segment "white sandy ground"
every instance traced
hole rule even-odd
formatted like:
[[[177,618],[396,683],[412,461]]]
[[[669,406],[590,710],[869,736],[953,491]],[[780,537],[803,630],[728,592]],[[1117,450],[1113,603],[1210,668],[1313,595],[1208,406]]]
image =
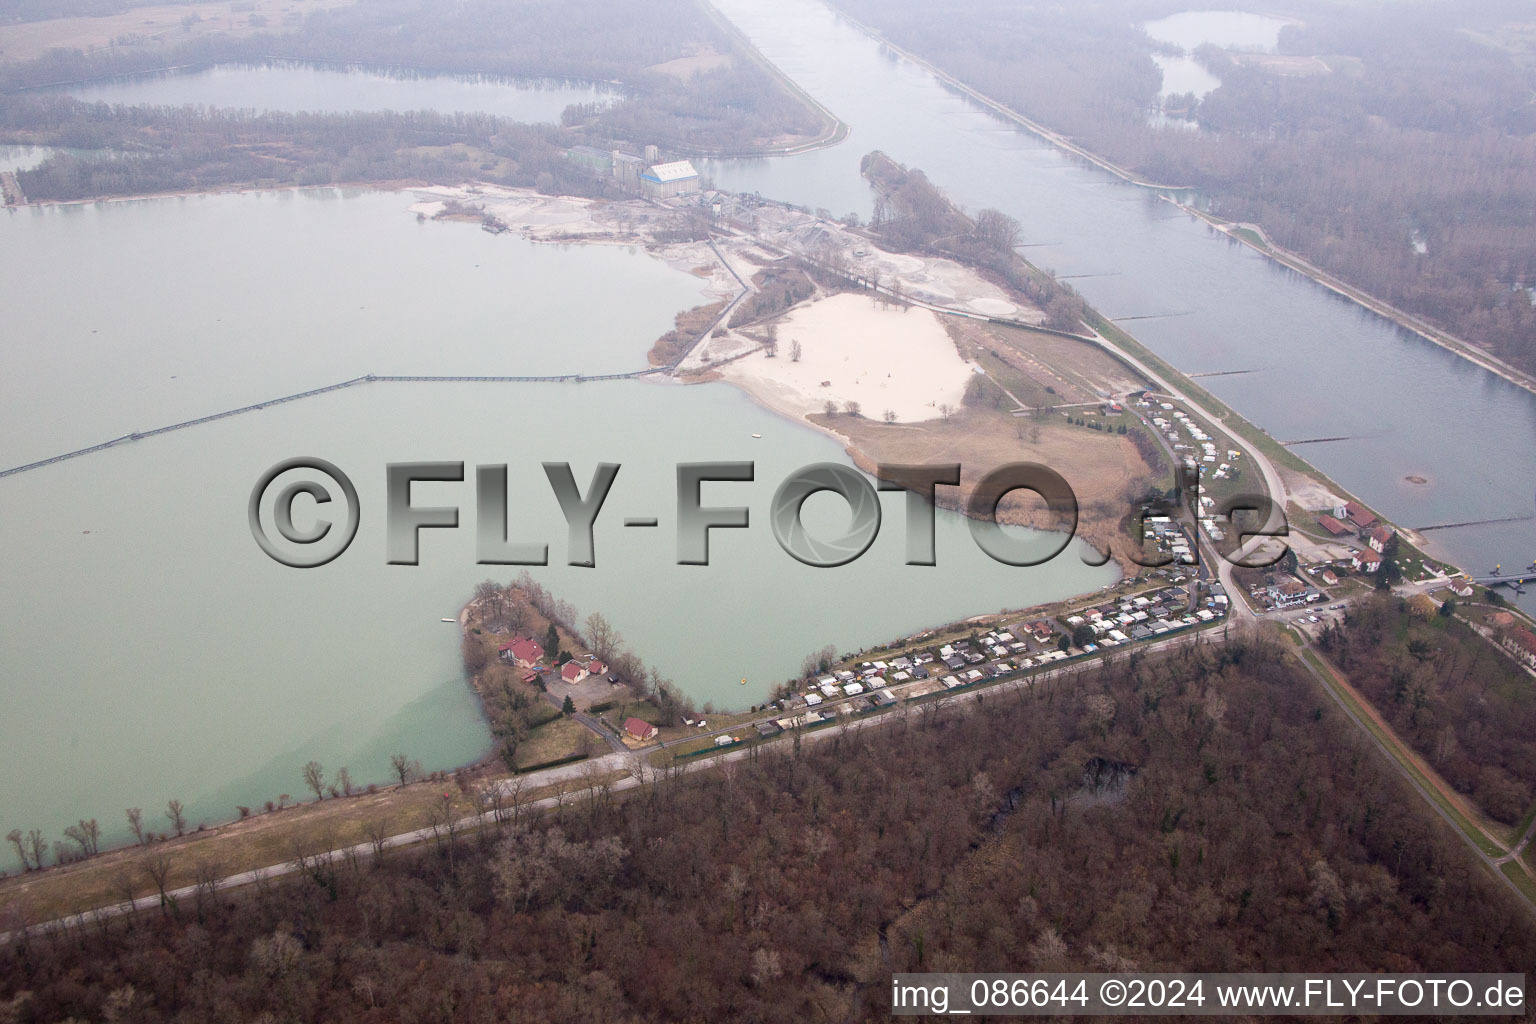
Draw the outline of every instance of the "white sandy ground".
[[[530,190],[483,185],[454,187],[432,186],[413,190],[422,198],[408,209],[431,218],[442,212],[447,198],[468,202],[501,219],[511,230],[532,241],[544,242],[619,245],[641,249],[679,270],[698,277],[704,303],[735,297],[741,286],[705,242],[685,242],[659,245],[651,241],[646,232],[662,223],[663,212],[641,201],[613,202],[566,196],[545,196]]]
[[[837,258],[851,271],[899,289],[912,299],[986,315],[1012,317],[1032,324],[1044,321],[1041,311],[1015,303],[1006,292],[963,264],[940,257],[893,253],[879,249],[866,235],[798,210],[766,204],[749,212],[752,230],[772,247],[766,249],[745,235],[719,235],[717,244],[745,278],[760,266],[782,258],[785,251],[818,259]],[[434,217],[449,198],[469,202],[500,218],[512,230],[534,241],[638,245],[677,268],[692,272],[709,268],[702,285],[711,298],[732,297],[740,288],[709,247],[700,241],[656,245],[649,232],[665,223],[670,214],[653,203],[637,199],[612,201],[565,196],[546,196],[529,189],[477,184],[461,186],[429,186],[414,190],[422,198],[410,210]],[[728,346],[720,346],[712,359],[729,358]],[[738,339],[737,351],[747,346]],[[673,201],[681,207],[690,200]]]
[[[866,295],[844,293],[799,307],[778,324],[779,354],[771,359],[763,352],[753,353],[719,368],[722,375],[775,410],[796,419],[825,411],[826,401],[836,402],[840,412],[847,401],[858,401],[863,417],[876,419],[890,409],[902,423],[940,418],[942,404],[958,408],[974,366],[962,359],[936,314],[919,308],[898,309],[878,306]],[[804,351],[798,363],[790,357],[793,342],[799,341]]]

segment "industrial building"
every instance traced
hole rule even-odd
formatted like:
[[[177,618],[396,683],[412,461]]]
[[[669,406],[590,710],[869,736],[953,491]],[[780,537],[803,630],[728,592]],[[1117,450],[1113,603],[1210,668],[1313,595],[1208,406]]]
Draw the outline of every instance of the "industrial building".
[[[566,158],[594,172],[611,175],[625,192],[641,194],[648,198],[661,199],[700,192],[700,179],[696,170],[688,160],[658,163],[658,150],[654,145],[646,146],[644,158],[616,149],[606,151],[585,145],[576,145],[566,150]]]
[[[698,192],[700,188],[699,174],[688,160],[682,160],[673,162],[654,164],[639,176],[643,194],[648,198],[661,199]]]
[[[639,192],[641,187],[641,176],[645,168],[645,162],[639,157],[614,149],[612,153],[611,174],[627,192]]]

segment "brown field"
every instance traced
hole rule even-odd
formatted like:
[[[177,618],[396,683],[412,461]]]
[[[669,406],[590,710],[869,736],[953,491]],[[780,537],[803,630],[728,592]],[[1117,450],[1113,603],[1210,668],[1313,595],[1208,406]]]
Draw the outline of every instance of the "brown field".
[[[1099,402],[1105,393],[1123,393],[1144,384],[1134,372],[1094,345],[1042,332],[956,318],[946,318],[945,323],[963,357],[979,361],[997,381],[1030,408]]]
[[[27,60],[39,57],[56,48],[79,49],[87,52],[115,44],[128,46],[184,41],[216,33],[243,35],[282,29],[289,20],[296,21],[309,12],[349,5],[354,0],[226,0],[226,2],[142,7],[104,17],[75,17],[0,25],[0,60]],[[253,15],[266,20],[265,26],[250,22]],[[184,18],[201,19],[184,25]]]
[[[871,473],[877,463],[961,463],[960,502],[967,501],[977,482],[992,469],[1010,462],[1039,462],[1059,472],[1073,488],[1079,503],[1078,535],[1101,548],[1115,535],[1132,499],[1140,496],[1152,479],[1151,472],[1128,437],[1068,425],[1061,415],[1015,416],[1003,410],[970,407],[942,420],[913,424],[887,424],[862,417],[813,415],[810,420],[849,439],[849,453],[861,468]],[[998,512],[1000,522],[1045,527],[1053,525],[1038,498],[1017,492],[1006,497]],[[956,507],[953,489],[940,489],[939,503]]]

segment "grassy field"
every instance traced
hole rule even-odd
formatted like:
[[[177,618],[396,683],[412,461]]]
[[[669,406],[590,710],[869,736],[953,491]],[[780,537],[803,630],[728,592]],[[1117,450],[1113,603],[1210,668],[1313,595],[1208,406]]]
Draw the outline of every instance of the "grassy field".
[[[517,763],[520,770],[583,753],[590,754],[606,752],[606,745],[588,729],[573,719],[561,716],[530,731],[517,749]]]
[[[300,851],[306,854],[370,841],[370,833],[395,834],[427,826],[432,808],[443,803],[445,792],[454,815],[464,817],[476,809],[451,780],[384,789],[375,793],[300,805],[148,846],[115,850],[78,864],[14,877],[0,882],[0,905],[20,908],[28,920],[46,920],[83,909],[119,902],[129,895],[143,896],[157,891],[147,868],[154,859],[163,857],[170,867],[166,883],[168,890],[197,883],[200,877],[221,877],[293,860]]]
[[[1030,407],[1048,407],[1068,404],[1099,403],[1103,394],[1123,391],[1145,385],[1138,375],[1096,346],[1044,332],[947,317],[944,324],[964,357],[979,361],[997,381]]]
[[[226,2],[181,4],[140,7],[100,17],[74,17],[0,25],[0,60],[33,60],[56,48],[91,50],[117,44],[128,46],[186,41],[217,33],[240,35],[280,28],[289,20],[317,10],[349,6],[354,0],[230,0]]]
[[[1248,228],[1239,227],[1232,230],[1231,233],[1236,236],[1261,249],[1268,249],[1268,246],[1260,235],[1256,232]]]

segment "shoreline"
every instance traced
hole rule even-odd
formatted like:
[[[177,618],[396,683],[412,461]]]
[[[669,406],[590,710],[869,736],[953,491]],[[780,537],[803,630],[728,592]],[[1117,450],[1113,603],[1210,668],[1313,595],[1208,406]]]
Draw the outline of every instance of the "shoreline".
[[[588,205],[615,201],[579,196],[549,196],[530,188],[470,183],[449,186],[409,179],[405,180],[304,185],[216,187],[128,196],[32,201],[26,205],[39,207],[70,206],[214,195],[245,195],[326,190],[394,193],[417,196],[419,201],[441,201],[449,194],[470,200],[495,199],[495,193],[470,193],[469,188],[498,190],[509,197],[548,202],[571,201]],[[756,394],[716,366],[705,366],[668,374],[662,367],[641,371],[652,376],[667,376],[679,383],[690,385],[720,378],[748,395],[760,406],[785,419],[812,428],[837,441],[851,460],[856,457],[849,437],[778,406],[770,399]],[[1139,352],[1129,351],[1111,337],[1099,344],[1122,359],[1152,357],[1156,370],[1186,394],[1213,401],[1208,392],[1131,337]],[[599,233],[542,238],[520,227],[512,229],[522,239],[537,243],[635,245],[647,248],[656,257],[686,273],[680,262],[667,259],[661,250],[668,248],[643,239],[627,240]],[[1263,441],[1275,444],[1266,432],[1220,401],[1213,403],[1227,414],[1217,417],[1227,429],[1255,448]],[[1286,449],[1285,454],[1297,464],[1287,468],[1310,476],[1343,498],[1360,501],[1359,497],[1318,470],[1314,465]],[[1465,572],[1453,559],[1442,557],[1443,548],[1431,539],[1435,559]],[[1086,343],[1095,343],[1095,338],[1065,332],[1064,336]],[[1456,354],[1475,362],[1469,354],[1451,349]],[[1223,230],[1227,235],[1252,246],[1250,242]],[[1170,204],[1185,210],[1185,206],[1169,199]],[[1525,388],[1517,379],[1510,382]]]
[[[1424,339],[1496,376],[1536,395],[1536,377],[1507,363],[1467,341],[1340,279],[1312,263],[1304,257],[1273,242],[1261,225],[1228,221],[1167,196],[1160,196],[1163,200],[1203,221],[1223,234],[1385,320]],[[1260,236],[1258,244],[1243,233],[1251,232]]]
[[[896,44],[876,30],[838,8],[834,12],[864,34],[996,114],[1020,126],[1060,150],[1077,157],[1131,185],[1157,192],[1162,200],[1202,220],[1223,233],[1392,324],[1413,333],[1524,390],[1536,395],[1536,375],[1512,366],[1482,348],[1333,275],[1298,254],[1272,243],[1261,226],[1230,222],[1200,210],[1168,193],[1186,193],[1198,191],[1196,186],[1162,184],[1141,179],[1135,173],[1086,148],[965,83],[928,60]],[[1259,246],[1241,235],[1240,230],[1256,228],[1264,243]]]

